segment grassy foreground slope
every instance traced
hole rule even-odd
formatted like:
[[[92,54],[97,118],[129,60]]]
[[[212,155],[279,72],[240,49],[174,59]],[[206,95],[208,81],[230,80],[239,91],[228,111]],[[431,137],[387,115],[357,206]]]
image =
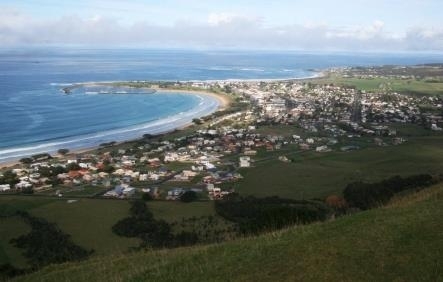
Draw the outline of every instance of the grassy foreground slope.
[[[264,235],[216,245],[137,253],[124,256],[101,257],[78,263],[70,263],[46,268],[39,272],[16,279],[20,281],[216,281],[381,281],[443,281],[443,186],[443,184],[395,201],[386,207],[340,218],[334,221],[289,229]]]

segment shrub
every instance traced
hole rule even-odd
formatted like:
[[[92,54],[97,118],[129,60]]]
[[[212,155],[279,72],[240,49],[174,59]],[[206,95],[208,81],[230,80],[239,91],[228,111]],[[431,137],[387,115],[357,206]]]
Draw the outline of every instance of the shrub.
[[[289,199],[284,199],[277,197],[258,198],[252,197],[244,197],[234,196],[215,203],[216,212],[221,216],[228,220],[232,221],[238,224],[240,233],[247,234],[255,234],[264,231],[275,230],[280,229],[286,226],[296,224],[305,224],[317,221],[321,221],[326,219],[329,213],[329,209],[322,202],[314,201],[301,201]]]
[[[65,155],[69,153],[69,149],[60,149],[56,152],[58,152],[58,154],[63,155]]]
[[[185,191],[180,198],[181,201],[187,203],[192,202],[198,199],[198,196],[196,192],[194,191]]]
[[[437,182],[431,175],[425,174],[418,175],[415,175],[403,178],[399,176],[395,176],[385,180],[375,183],[370,183],[356,182],[348,184],[343,193],[345,199],[349,204],[351,206],[364,210],[379,206],[385,204],[397,193],[408,190],[413,189],[419,190],[423,188],[431,185]]]

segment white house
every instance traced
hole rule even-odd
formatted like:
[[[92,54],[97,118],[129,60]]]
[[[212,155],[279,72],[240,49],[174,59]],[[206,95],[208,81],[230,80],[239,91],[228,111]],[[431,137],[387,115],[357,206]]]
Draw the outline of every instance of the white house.
[[[250,160],[251,160],[249,156],[243,156],[239,158],[239,165],[241,168],[250,167]]]
[[[9,191],[11,189],[10,184],[3,184],[1,185],[0,186],[0,192],[2,192]]]
[[[123,189],[122,194],[126,197],[130,197],[134,195],[135,193],[135,188],[131,187],[127,187]]]

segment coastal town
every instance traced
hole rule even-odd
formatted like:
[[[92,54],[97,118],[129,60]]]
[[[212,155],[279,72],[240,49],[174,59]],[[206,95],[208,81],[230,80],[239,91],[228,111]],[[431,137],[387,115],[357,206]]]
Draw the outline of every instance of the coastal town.
[[[14,281],[74,282],[159,281],[177,282],[382,281],[443,281],[443,0],[380,1],[205,1],[79,0],[75,1],[31,0],[26,1],[0,0],[0,282]]]
[[[367,147],[398,146],[408,141],[408,136],[397,133],[399,127],[413,125],[437,134],[443,129],[443,101],[440,97],[423,95],[419,96],[401,94],[380,84],[379,91],[367,91],[332,83],[319,83],[314,80],[283,80],[279,81],[237,81],[177,82],[162,86],[170,89],[217,93],[230,101],[230,105],[211,115],[193,120],[194,125],[184,130],[162,135],[153,136],[148,133],[138,140],[119,144],[113,142],[102,144],[98,149],[84,153],[71,152],[67,149],[61,149],[57,155],[41,154],[19,160],[22,164],[4,168],[0,177],[0,193],[20,193],[61,197],[98,197],[111,199],[144,198],[163,200],[180,200],[184,194],[191,193],[201,200],[219,200],[236,191],[236,187],[240,187],[244,172],[264,160],[270,158],[289,163],[293,161],[293,156],[308,151],[318,154],[333,152],[345,153]],[[349,69],[329,70],[329,75],[338,73],[350,78]],[[411,77],[393,73],[389,76],[393,79],[407,79]],[[378,75],[357,73],[359,77],[374,78]]]

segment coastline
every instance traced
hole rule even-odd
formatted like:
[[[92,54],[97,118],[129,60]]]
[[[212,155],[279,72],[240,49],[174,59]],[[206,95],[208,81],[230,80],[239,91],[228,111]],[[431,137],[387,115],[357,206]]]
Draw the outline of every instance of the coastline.
[[[184,113],[179,113],[169,117],[133,127],[120,129],[121,133],[117,133],[120,136],[125,133],[129,133],[127,137],[123,137],[116,140],[116,144],[119,144],[140,139],[142,134],[141,130],[151,130],[153,135],[167,134],[168,133],[178,129],[181,130],[186,128],[193,124],[191,120],[196,117],[201,117],[218,111],[227,109],[232,101],[227,96],[207,91],[172,89],[156,89],[158,94],[167,93],[173,93],[193,95],[201,97],[203,96],[208,97],[206,104],[206,108],[199,110],[199,106],[197,106],[191,111]],[[57,156],[57,150],[61,148],[66,148],[70,151],[68,155],[73,155],[86,153],[100,148],[99,144],[90,144],[83,146],[77,146],[74,141],[66,141],[66,143],[72,143],[71,147],[68,145],[64,146],[62,145],[65,141],[61,141],[59,146],[57,148],[53,147],[51,149],[25,153],[19,156],[4,157],[6,158],[0,161],[0,169],[14,166],[21,163],[18,161],[22,158],[29,157],[35,154],[42,153],[49,153],[54,156]],[[84,139],[93,138],[91,137],[85,137]],[[209,103],[212,101],[217,101],[215,102]]]
[[[225,95],[219,94],[212,92],[207,91],[187,90],[173,89],[169,89],[151,88],[156,90],[158,94],[165,93],[178,93],[194,95],[205,95],[214,98],[219,102],[219,106],[217,110],[217,111],[224,110],[228,108],[231,102],[231,100]]]
[[[213,112],[226,110],[231,105],[232,101],[229,97],[225,95],[204,90],[194,90],[167,88],[161,88],[155,87],[150,89],[155,89],[157,94],[168,93],[176,93],[210,97],[218,102],[217,108],[204,114],[199,115],[200,117],[208,114],[212,114]],[[259,81],[267,82],[296,81],[307,80],[325,77],[328,70],[319,70],[313,76],[297,78],[251,79],[233,79],[211,80],[190,80],[184,82],[261,82]],[[71,151],[68,155],[73,155],[85,153],[95,150],[99,148],[99,144],[90,144],[88,145],[71,148],[68,146],[64,146]],[[16,157],[6,158],[4,160],[0,160],[0,168],[10,167],[15,165],[20,164],[19,159],[31,156],[35,153],[30,153],[29,154],[25,154]],[[176,126],[172,126],[164,130],[160,130],[153,132],[153,135],[167,134],[176,130],[182,130],[193,124],[190,120],[187,122],[182,122]],[[125,81],[112,81],[100,82],[89,82],[70,84],[68,85],[99,85],[105,83],[127,82]],[[121,139],[115,143],[118,144],[133,141],[140,139],[140,136],[128,136],[127,138]],[[57,150],[52,149],[47,151],[42,151],[39,153],[46,152],[55,155]],[[132,131],[128,128],[128,130],[122,129],[124,131]],[[59,149],[63,147],[62,145]]]

